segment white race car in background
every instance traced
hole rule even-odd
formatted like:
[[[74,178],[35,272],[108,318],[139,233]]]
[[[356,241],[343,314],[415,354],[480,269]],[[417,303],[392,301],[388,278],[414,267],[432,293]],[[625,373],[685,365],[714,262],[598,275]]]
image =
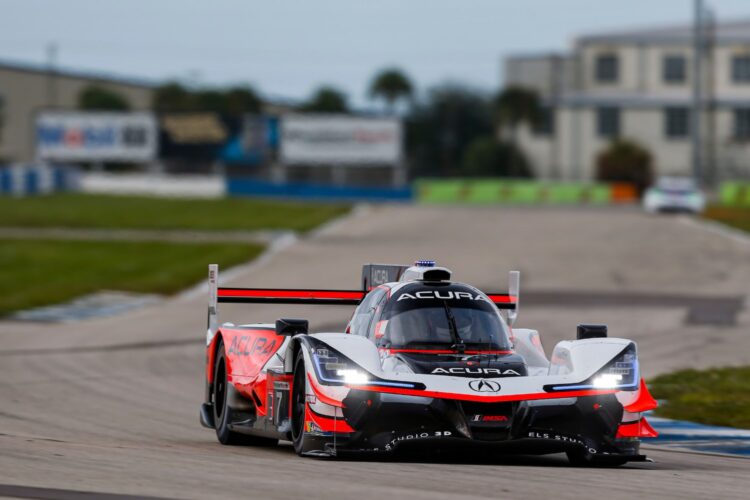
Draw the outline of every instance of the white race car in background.
[[[663,177],[658,179],[655,185],[649,188],[645,193],[643,200],[643,204],[646,211],[651,213],[662,212],[678,212],[699,213],[703,212],[706,202],[704,194],[701,192],[696,183],[692,178],[682,177]]]

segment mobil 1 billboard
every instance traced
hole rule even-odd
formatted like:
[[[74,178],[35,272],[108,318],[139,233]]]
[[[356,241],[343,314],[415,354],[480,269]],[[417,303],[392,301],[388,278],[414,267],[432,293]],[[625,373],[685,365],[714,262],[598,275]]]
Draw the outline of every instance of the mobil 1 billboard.
[[[52,161],[86,161],[149,162],[156,158],[158,151],[158,126],[156,118],[151,112],[89,112],[67,111],[42,111],[36,115],[36,151],[38,159]]]
[[[280,129],[280,161],[286,165],[334,164],[354,166],[359,165],[399,165],[402,157],[402,125],[398,119],[355,117],[343,115],[308,114],[304,115],[288,115],[281,118]]]

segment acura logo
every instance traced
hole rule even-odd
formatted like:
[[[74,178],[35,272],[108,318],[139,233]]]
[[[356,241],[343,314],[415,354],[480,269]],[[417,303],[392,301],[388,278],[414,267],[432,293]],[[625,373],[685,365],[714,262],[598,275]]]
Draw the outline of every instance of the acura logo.
[[[473,380],[469,382],[469,386],[473,391],[478,392],[491,392],[495,393],[500,391],[501,387],[499,383],[492,381],[491,380],[479,380]]]

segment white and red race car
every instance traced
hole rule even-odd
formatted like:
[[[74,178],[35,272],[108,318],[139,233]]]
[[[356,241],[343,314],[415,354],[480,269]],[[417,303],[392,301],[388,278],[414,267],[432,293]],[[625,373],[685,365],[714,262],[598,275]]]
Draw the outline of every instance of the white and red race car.
[[[201,424],[215,430],[220,443],[267,445],[288,439],[300,455],[333,457],[349,452],[391,452],[403,447],[490,446],[507,453],[540,454],[566,452],[572,464],[615,465],[647,459],[639,451],[640,439],[657,435],[641,414],[657,406],[640,377],[636,344],[631,340],[608,337],[604,325],[579,325],[576,340],[558,342],[548,360],[536,330],[513,328],[519,302],[519,272],[511,272],[509,294],[486,294],[469,285],[451,281],[451,272],[428,261],[418,261],[414,266],[364,265],[362,290],[325,290],[218,288],[218,267],[209,265],[209,297],[205,401],[200,410]],[[218,324],[217,307],[218,302],[357,305],[345,331],[309,333],[307,320],[281,318],[274,323]]]

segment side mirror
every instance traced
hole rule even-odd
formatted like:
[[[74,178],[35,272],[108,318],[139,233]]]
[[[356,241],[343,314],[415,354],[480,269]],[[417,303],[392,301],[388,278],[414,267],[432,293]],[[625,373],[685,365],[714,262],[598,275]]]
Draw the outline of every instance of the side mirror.
[[[606,325],[581,324],[577,326],[577,338],[578,340],[594,338],[606,338],[608,329]]]
[[[309,324],[307,319],[294,319],[282,318],[277,320],[275,324],[276,334],[283,336],[293,336],[299,334],[304,334],[308,333]]]

